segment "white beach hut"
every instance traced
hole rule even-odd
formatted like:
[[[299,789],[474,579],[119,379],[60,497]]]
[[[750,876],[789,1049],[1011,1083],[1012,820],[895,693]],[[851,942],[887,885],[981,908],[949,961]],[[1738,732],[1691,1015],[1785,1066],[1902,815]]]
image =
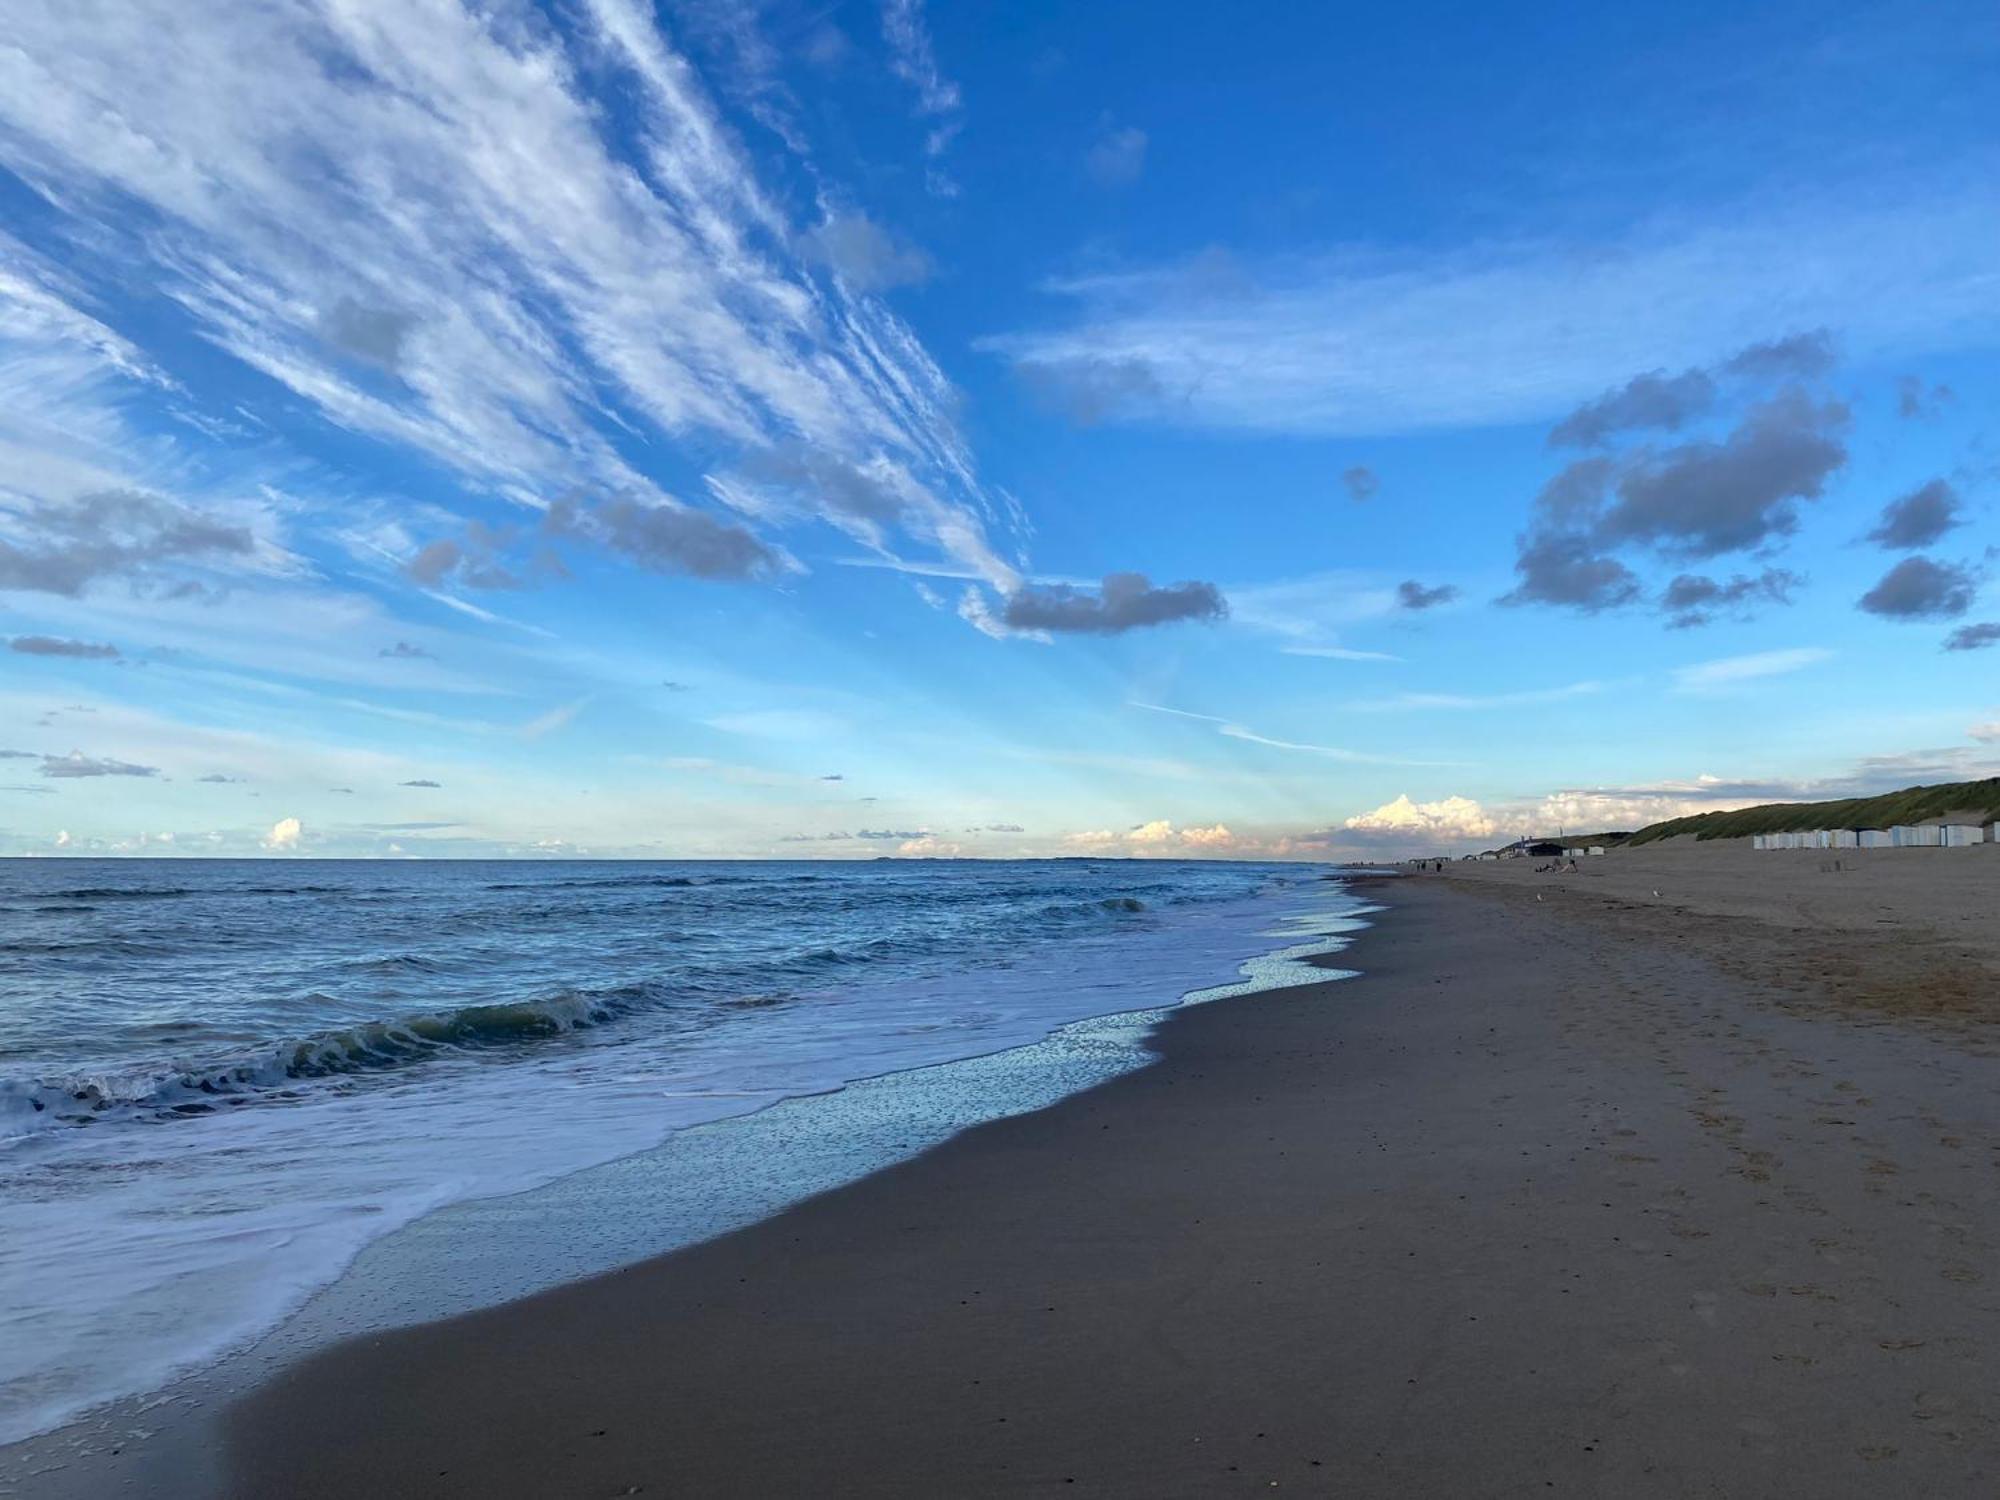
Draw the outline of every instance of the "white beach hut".
[[[1878,829],[1859,830],[1857,837],[1861,848],[1886,848],[1895,845],[1890,831]]]
[[[1985,829],[1986,841],[1990,843],[2000,843],[2000,820],[1986,825]]]
[[[1858,847],[1858,836],[1856,831],[1851,829],[1838,829],[1831,831],[1831,841],[1829,847],[1840,849],[1849,849]]]
[[[1983,831],[1978,825],[1945,825],[1941,830],[1945,847],[1968,847],[1984,842]]]

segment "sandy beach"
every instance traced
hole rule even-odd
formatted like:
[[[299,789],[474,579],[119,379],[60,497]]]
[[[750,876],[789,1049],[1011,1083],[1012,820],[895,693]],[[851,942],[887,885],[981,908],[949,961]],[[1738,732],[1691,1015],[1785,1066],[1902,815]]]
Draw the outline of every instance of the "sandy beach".
[[[1617,858],[1565,881],[1488,868],[1389,884],[1378,925],[1347,956],[1364,976],[1178,1012],[1160,1031],[1158,1064],[1042,1112],[981,1127],[928,1154],[727,1238],[489,1312],[348,1344],[310,1360],[223,1415],[218,1443],[227,1494],[474,1496],[1094,1494],[1990,1494],[2000,1476],[1994,1247],[2000,1244],[2000,1061],[1969,1014],[1993,988],[1989,934],[1909,904],[1952,853],[1869,876],[1751,870],[1739,897],[1726,892],[1746,855],[1706,845]],[[1897,971],[1956,955],[1949,1022],[1917,1020],[1927,969],[1890,984]],[[1891,909],[1890,944],[1853,925],[1869,903]]]

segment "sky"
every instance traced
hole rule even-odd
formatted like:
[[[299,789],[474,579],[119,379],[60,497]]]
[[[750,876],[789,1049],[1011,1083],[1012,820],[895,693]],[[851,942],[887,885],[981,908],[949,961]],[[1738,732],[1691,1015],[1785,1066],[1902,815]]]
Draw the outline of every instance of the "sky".
[[[1839,795],[1999,772],[2000,494],[2000,15],[1987,5],[1261,6],[784,0],[215,0],[24,0],[0,49],[0,855],[785,857],[1118,855],[1342,859],[1453,851],[1781,798]]]

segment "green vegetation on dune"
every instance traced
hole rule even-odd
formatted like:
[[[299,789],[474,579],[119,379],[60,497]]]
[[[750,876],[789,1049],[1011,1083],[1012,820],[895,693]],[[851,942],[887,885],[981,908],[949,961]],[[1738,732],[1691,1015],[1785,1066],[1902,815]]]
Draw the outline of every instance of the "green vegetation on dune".
[[[1826,829],[1879,829],[1916,823],[1954,813],[1977,812],[1981,823],[2000,820],[2000,777],[1976,781],[1915,787],[1871,797],[1820,802],[1772,803],[1731,811],[1690,815],[1650,825],[1633,834],[1628,845],[1638,845],[1688,833],[1701,840]]]

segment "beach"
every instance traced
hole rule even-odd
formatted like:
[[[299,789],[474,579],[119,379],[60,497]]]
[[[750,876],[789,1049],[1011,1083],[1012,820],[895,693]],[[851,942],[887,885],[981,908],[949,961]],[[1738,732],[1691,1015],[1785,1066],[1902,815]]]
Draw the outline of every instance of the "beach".
[[[1892,1022],[1812,999],[1811,947],[1798,927],[1710,914],[1693,923],[1584,907],[1603,898],[1485,873],[1403,881],[1349,956],[1362,977],[1178,1011],[1159,1029],[1157,1064],[1039,1112],[973,1129],[927,1154],[716,1241],[512,1305],[337,1347],[283,1375],[220,1417],[221,1488],[228,1494],[542,1495],[1329,1494],[1990,1493],[1998,1471],[1994,1273],[2000,1214],[1989,1186],[2000,1143],[2000,1065],[1976,1025]],[[1808,971],[1773,989],[1744,973],[1791,964]]]

